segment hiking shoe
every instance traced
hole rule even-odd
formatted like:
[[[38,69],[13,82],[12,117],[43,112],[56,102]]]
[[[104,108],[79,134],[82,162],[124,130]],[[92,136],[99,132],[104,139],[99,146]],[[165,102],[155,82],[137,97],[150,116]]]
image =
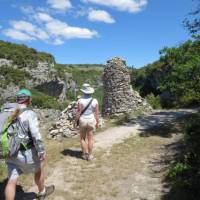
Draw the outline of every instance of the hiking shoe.
[[[49,185],[51,186],[45,186],[45,193],[41,194],[40,192],[37,196],[37,200],[44,200],[45,198],[53,193],[55,189],[55,186],[53,185]]]

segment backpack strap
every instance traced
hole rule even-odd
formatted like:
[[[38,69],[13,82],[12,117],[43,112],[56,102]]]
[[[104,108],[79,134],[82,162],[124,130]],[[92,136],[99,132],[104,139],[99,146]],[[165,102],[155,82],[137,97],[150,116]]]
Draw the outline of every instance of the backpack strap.
[[[28,133],[25,129],[24,126],[19,117],[22,113],[26,111],[31,110],[30,108],[25,108],[21,109],[17,117],[17,119],[21,128],[25,134],[26,132],[28,136],[30,140],[30,141],[28,145],[33,145],[33,139],[31,134],[29,130],[28,129]],[[27,145],[26,145],[22,143],[23,147],[26,149],[27,149]]]
[[[1,137],[2,142],[1,140],[2,144],[2,149],[3,157],[6,158],[8,157],[9,151],[9,147],[7,134],[7,130],[10,124],[10,123],[8,120],[4,125],[2,133],[2,139]]]
[[[84,114],[84,113],[88,108],[91,104],[93,100],[93,98],[92,98],[85,108],[81,111],[80,116]]]

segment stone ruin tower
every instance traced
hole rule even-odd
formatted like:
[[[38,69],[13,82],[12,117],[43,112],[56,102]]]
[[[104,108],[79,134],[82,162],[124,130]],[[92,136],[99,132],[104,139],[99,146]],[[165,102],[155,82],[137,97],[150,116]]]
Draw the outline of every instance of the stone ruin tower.
[[[150,105],[146,102],[146,100],[141,97],[138,92],[133,90],[130,84],[130,76],[128,68],[126,66],[126,62],[120,58],[116,57],[112,59],[107,61],[107,64],[104,70],[103,75],[104,94],[103,107],[103,115],[106,116],[116,116],[134,111],[141,110],[141,109],[145,112],[150,112],[152,109]]]

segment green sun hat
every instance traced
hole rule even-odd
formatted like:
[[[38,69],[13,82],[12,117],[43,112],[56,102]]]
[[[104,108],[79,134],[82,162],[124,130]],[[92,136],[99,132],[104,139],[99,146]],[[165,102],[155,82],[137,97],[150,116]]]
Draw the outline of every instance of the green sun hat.
[[[16,95],[18,97],[32,97],[32,93],[27,89],[23,88],[24,89],[19,90]]]

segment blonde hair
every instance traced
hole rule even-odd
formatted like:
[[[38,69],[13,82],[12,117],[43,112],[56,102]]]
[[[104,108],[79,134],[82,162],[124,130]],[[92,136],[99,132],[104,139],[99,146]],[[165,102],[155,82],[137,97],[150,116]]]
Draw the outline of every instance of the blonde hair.
[[[10,117],[11,122],[12,121],[16,119],[19,114],[20,110],[18,107],[12,114]]]

